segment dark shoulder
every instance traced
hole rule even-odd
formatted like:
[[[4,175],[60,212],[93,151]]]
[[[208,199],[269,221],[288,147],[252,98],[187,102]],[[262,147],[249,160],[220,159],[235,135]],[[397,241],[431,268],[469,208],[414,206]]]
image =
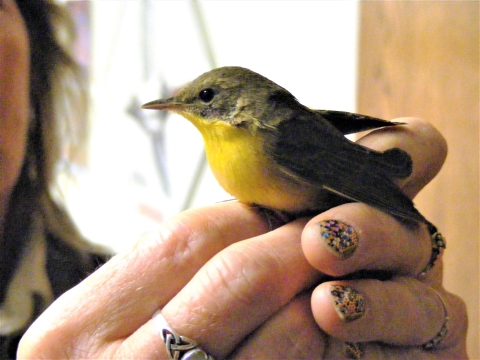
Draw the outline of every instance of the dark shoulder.
[[[46,266],[49,279],[51,283],[55,298],[59,297],[63,293],[76,285],[106,262],[111,255],[104,253],[98,253],[93,251],[86,254],[77,249],[51,234],[47,234],[47,262]]]

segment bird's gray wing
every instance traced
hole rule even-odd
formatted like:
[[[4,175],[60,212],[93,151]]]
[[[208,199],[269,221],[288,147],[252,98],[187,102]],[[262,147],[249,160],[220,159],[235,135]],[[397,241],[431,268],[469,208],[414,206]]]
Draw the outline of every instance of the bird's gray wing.
[[[404,218],[422,222],[427,222],[424,218],[415,208],[411,200],[394,183],[389,175],[388,169],[395,160],[395,153],[386,154],[374,151],[351,142],[338,131],[327,123],[320,117],[303,112],[294,114],[291,118],[279,123],[274,138],[267,147],[267,152],[285,173],[296,178],[300,178],[311,184],[316,185],[343,197],[352,200],[365,203],[388,213]]]
[[[396,126],[405,124],[400,122],[393,122],[365,115],[347,112],[331,110],[313,110],[326,120],[343,134],[345,135],[378,128]]]

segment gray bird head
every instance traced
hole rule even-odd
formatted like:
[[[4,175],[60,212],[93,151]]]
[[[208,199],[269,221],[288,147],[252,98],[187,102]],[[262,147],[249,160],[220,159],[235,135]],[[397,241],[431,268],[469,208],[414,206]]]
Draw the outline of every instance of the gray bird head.
[[[185,86],[174,97],[153,101],[143,105],[143,109],[170,110],[181,114],[191,121],[195,118],[208,122],[222,121],[237,125],[252,125],[256,123],[260,126],[268,123],[269,115],[279,106],[293,100],[298,105],[295,99],[288,91],[266,78],[248,69],[240,67],[222,67],[210,71],[203,74]]]

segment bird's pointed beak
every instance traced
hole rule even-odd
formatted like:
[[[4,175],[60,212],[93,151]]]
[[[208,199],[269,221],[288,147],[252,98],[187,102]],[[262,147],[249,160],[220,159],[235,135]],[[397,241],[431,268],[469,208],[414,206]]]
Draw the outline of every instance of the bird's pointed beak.
[[[182,104],[176,101],[175,101],[173,97],[170,97],[172,98],[155,100],[142,105],[141,108],[143,109],[164,110],[171,110],[178,109]]]

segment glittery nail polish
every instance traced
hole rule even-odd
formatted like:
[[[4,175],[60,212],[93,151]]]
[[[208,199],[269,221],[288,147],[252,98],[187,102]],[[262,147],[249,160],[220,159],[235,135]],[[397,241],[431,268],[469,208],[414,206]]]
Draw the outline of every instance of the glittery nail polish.
[[[354,228],[343,222],[336,220],[328,220],[319,222],[320,232],[320,239],[326,244],[328,249],[335,255],[341,259],[345,259],[351,256],[357,248],[359,238]]]
[[[358,292],[352,288],[347,286],[337,285],[331,285],[330,288],[330,292],[333,298],[334,302],[334,307],[341,319],[347,322],[359,319],[364,315],[365,311],[365,306],[364,299],[363,295]]]

